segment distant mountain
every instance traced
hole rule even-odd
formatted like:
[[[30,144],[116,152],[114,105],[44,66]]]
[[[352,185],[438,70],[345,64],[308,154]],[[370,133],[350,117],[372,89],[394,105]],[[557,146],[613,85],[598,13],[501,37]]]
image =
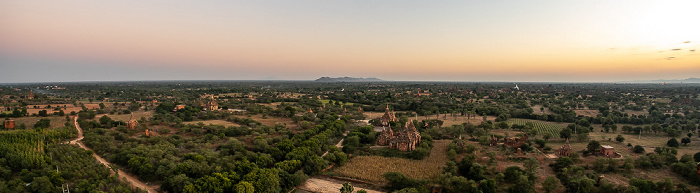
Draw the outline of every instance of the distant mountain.
[[[317,82],[374,82],[385,81],[380,79],[372,77],[368,78],[364,78],[360,77],[361,78],[349,77],[339,77],[335,78],[327,77],[322,77],[315,80]]]
[[[680,80],[676,79],[671,79],[663,80],[665,79],[653,80],[642,80],[628,81],[624,81],[621,83],[661,83],[659,84],[666,83],[700,83],[700,78],[687,78],[689,79],[684,79]]]

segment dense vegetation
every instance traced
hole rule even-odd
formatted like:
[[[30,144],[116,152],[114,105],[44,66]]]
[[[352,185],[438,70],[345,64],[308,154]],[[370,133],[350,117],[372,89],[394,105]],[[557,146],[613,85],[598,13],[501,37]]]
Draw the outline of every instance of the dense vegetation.
[[[50,128],[46,118],[74,115],[84,132],[84,143],[112,163],[144,181],[160,185],[163,192],[286,192],[317,174],[334,175],[333,171],[323,171],[331,165],[342,166],[353,156],[378,156],[405,161],[421,161],[430,156],[437,140],[453,141],[444,153],[451,160],[441,165],[443,174],[433,179],[414,179],[402,173],[390,172],[382,175],[386,190],[398,192],[426,192],[437,186],[444,192],[524,192],[564,190],[568,192],[688,192],[693,188],[685,184],[700,185],[700,180],[694,167],[700,156],[683,155],[677,151],[698,140],[700,117],[700,86],[692,84],[556,84],[542,83],[520,84],[520,90],[513,89],[511,84],[499,83],[392,82],[341,83],[266,81],[234,82],[219,81],[163,82],[61,83],[65,90],[45,90],[42,84],[20,84],[0,90],[2,106],[0,117],[19,119],[37,118],[36,123],[17,125],[16,130],[0,132],[0,172],[5,173],[0,189],[38,192],[40,188],[35,185],[20,187],[21,183],[40,184],[53,192],[66,183],[75,191],[131,192],[115,177],[109,177],[109,168],[99,167],[86,151],[60,143],[76,134],[70,123],[62,128]],[[373,126],[357,123],[363,119],[374,125],[387,106],[394,110],[399,121],[390,123],[390,128],[399,129],[408,121],[413,121],[423,139],[415,151],[405,152],[384,148],[372,148],[379,134]],[[491,138],[523,137],[526,133],[530,137],[520,149],[524,154],[554,153],[547,143],[560,143],[567,139],[574,143],[590,144],[585,150],[577,149],[571,156],[558,158],[548,165],[532,156],[516,157],[516,148],[489,148]],[[629,135],[669,137],[665,147],[646,147],[629,143],[633,158],[607,159],[593,157],[599,141],[590,137],[594,133],[610,134],[601,138],[601,142],[628,143]],[[640,171],[669,171],[684,180],[630,178]],[[598,180],[601,174],[622,174],[629,177],[629,187]],[[127,120],[116,116],[143,113],[134,129],[127,129]],[[220,111],[203,111],[201,105],[210,100],[217,101]],[[208,120],[226,121],[229,125],[195,123]],[[485,153],[487,157],[476,157],[479,151],[503,152],[502,159],[492,152]],[[556,176],[538,176],[538,170],[551,170]],[[501,168],[496,159],[516,164]],[[464,137],[468,145],[457,145],[457,136]],[[34,100],[25,97],[30,88],[35,92]],[[342,139],[342,148],[334,147]],[[59,174],[52,173],[58,165]],[[72,173],[60,168],[71,168]]]
[[[63,144],[67,139],[76,137],[77,132],[75,128],[69,125],[62,128],[49,128],[45,118],[36,123],[34,129],[4,131],[0,131],[0,174],[0,192],[56,192],[61,190],[63,185],[69,184],[72,192],[84,193],[97,191],[120,192],[137,192],[126,184],[119,181],[118,176],[110,176],[110,169],[105,167],[94,158],[91,151],[84,150],[72,145]]]

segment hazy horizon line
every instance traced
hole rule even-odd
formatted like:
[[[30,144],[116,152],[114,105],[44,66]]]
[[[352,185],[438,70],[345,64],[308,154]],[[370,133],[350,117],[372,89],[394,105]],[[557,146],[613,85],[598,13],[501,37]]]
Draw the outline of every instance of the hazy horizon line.
[[[349,81],[327,82],[319,82],[322,83],[375,83],[398,82],[433,82],[456,83],[599,83],[632,84],[658,84],[660,83],[650,81],[681,81],[689,79],[698,79],[693,77],[683,79],[659,79],[637,80],[611,81],[477,81],[479,80],[471,81],[445,80],[386,80],[379,78],[382,81]],[[19,84],[39,84],[62,83],[108,83],[131,82],[203,82],[207,81],[234,82],[254,82],[258,81],[275,82],[314,82],[315,79],[244,79],[235,80],[231,79],[230,80],[220,79],[190,79],[170,80],[162,79],[160,80],[95,80],[73,81],[53,81],[31,82],[2,82],[0,85]],[[695,82],[684,83],[682,82],[670,82],[666,84],[700,84]],[[372,79],[376,77],[368,77]]]

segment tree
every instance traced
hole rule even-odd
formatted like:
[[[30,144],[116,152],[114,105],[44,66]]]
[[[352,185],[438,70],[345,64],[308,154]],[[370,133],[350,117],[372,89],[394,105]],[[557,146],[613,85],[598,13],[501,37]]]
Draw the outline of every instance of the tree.
[[[311,157],[303,164],[304,166],[304,172],[307,174],[312,175],[316,174],[320,172],[328,166],[328,165],[327,161],[321,158],[316,155],[315,155]]]
[[[254,193],[254,187],[250,182],[244,181],[242,181],[240,182],[234,186],[235,192],[238,193]]]
[[[560,131],[560,138],[565,139],[567,139],[571,137],[572,131],[572,130],[567,127],[567,128],[564,129]]]
[[[591,140],[587,146],[588,153],[589,152],[591,153],[599,151],[601,146],[599,142],[594,140],[592,140],[592,142]]]
[[[543,134],[543,138],[546,142],[547,141],[552,137],[552,134],[548,132],[549,133],[545,133]]]
[[[693,157],[695,162],[700,162],[700,152],[696,153],[695,153]]]
[[[422,186],[417,180],[410,178],[399,172],[388,172],[382,175],[388,182],[387,186],[386,188],[391,191],[402,190],[400,189],[409,188],[421,188]]]
[[[691,142],[691,139],[689,138],[683,138],[681,139],[681,143],[682,143],[687,146],[687,144]]]
[[[392,192],[394,193],[420,193],[419,191],[414,188],[406,188],[396,191]],[[357,192],[359,193],[359,191]]]
[[[620,135],[619,135],[614,139],[617,141],[621,143],[626,139],[622,136]]]
[[[527,173],[534,174],[534,173],[539,166],[539,162],[533,157],[531,157],[526,160],[525,160],[524,164],[525,170]]]
[[[342,187],[340,189],[340,193],[352,193],[354,191],[354,187],[348,182],[347,182],[345,183],[344,183]]]
[[[50,121],[52,120],[43,118],[41,119],[34,124],[34,128],[43,128],[45,129],[50,127]]]
[[[557,178],[553,176],[549,176],[549,177],[545,179],[545,180],[542,184],[543,187],[546,192],[549,193],[556,189],[560,186],[560,182]]]
[[[567,157],[559,157],[552,166],[555,172],[562,172],[564,168],[566,168],[574,164],[574,162],[571,158]]]
[[[111,122],[112,122],[112,120],[109,116],[105,115],[103,116],[99,119],[100,124],[105,125],[106,125]]]
[[[279,187],[280,180],[278,175],[279,171],[275,169],[257,169],[252,172],[244,176],[243,180],[249,182],[253,185],[255,192],[271,193],[276,192]]]
[[[44,193],[48,193],[55,192],[56,189],[47,176],[43,176],[41,177],[34,177],[32,182],[30,184],[29,188],[34,192]]]
[[[539,147],[540,148],[544,148],[546,144],[547,141],[542,139],[536,139],[535,142]]]
[[[672,147],[679,147],[679,143],[678,142],[675,138],[672,138],[667,141],[667,146]]]
[[[644,153],[645,151],[645,149],[641,146],[639,145],[635,145],[633,149],[634,152],[637,153]]]
[[[359,190],[355,193],[367,193],[367,191],[363,189]]]
[[[442,185],[442,192],[449,193],[478,192],[477,185],[475,181],[474,180],[470,180],[466,178],[463,176],[455,176],[448,174],[443,174],[441,177],[440,182],[441,187]],[[412,187],[418,189],[421,187]]]

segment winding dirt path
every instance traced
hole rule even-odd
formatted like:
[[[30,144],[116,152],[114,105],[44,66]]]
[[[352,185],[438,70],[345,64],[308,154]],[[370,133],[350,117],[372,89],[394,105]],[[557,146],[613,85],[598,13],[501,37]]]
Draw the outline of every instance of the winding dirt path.
[[[342,149],[343,146],[342,143],[344,141],[344,137],[347,136],[347,135],[349,131],[345,131],[343,134],[343,139],[340,140],[335,146],[340,149]],[[325,157],[329,152],[330,151],[326,151],[321,157]]]
[[[139,180],[134,176],[127,173],[119,169],[118,170],[118,177],[125,177],[127,181],[131,183],[131,185],[147,191],[150,193],[157,193],[156,189],[160,186],[149,186]],[[81,148],[88,150],[92,150],[87,147],[80,141],[84,138],[82,130],[77,123],[77,115],[74,119],[74,124],[78,132],[78,138],[68,142],[71,144],[77,144]],[[101,157],[93,152],[93,156],[101,163],[107,167],[111,164]],[[114,172],[110,170],[113,176]]]

